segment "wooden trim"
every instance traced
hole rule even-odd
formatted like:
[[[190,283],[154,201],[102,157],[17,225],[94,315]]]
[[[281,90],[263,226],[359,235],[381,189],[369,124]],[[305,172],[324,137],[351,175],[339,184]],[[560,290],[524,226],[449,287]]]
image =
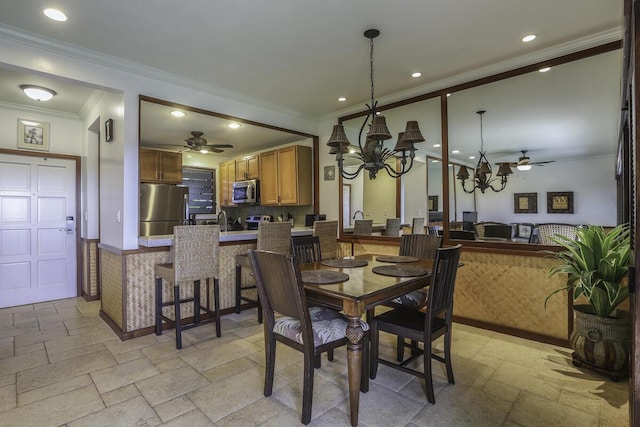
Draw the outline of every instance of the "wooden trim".
[[[563,347],[570,348],[568,339],[562,339],[532,332],[510,327],[498,325],[482,321],[477,320],[454,315],[453,317],[453,321],[458,323],[467,325],[496,332],[518,337],[526,339],[545,343]]]
[[[441,145],[443,148],[441,149],[442,157],[442,192],[443,211],[442,225],[448,225],[450,220],[450,205],[449,182],[449,156],[447,146],[448,148],[448,99],[447,99],[446,93],[440,96],[441,116]],[[443,226],[443,239],[446,241],[449,237],[449,226]],[[427,224],[429,223],[428,218],[428,210],[427,213]]]
[[[319,137],[314,135],[313,140],[313,153],[312,155],[314,160],[313,163],[313,212],[316,216],[320,213],[319,200],[319,195],[320,191],[319,186],[320,181],[319,174],[319,165],[320,161],[319,156]]]

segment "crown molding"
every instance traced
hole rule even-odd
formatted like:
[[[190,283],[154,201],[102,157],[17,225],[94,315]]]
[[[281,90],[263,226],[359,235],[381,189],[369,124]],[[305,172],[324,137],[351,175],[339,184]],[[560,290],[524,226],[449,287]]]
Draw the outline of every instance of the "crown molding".
[[[38,107],[15,103],[0,101],[0,108],[4,108],[12,110],[16,110],[28,113],[39,114],[45,114],[49,116],[53,116],[62,118],[66,119],[77,120],[81,120],[80,115],[72,113]]]
[[[156,80],[223,98],[233,101],[284,114],[304,120],[315,122],[318,117],[296,111],[275,103],[242,94],[217,86],[187,78],[183,76],[93,50],[84,48],[71,44],[43,37],[34,33],[0,23],[0,39],[5,39],[29,47],[74,59],[132,74],[148,79]]]

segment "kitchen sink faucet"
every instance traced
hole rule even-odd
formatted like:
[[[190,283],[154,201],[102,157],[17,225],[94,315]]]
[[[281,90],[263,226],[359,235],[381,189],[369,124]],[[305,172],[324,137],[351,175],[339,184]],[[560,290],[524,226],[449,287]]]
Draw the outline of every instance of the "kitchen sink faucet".
[[[224,210],[220,210],[220,211],[218,214],[218,224],[221,225],[221,230],[225,232],[228,231],[228,224],[226,212]],[[221,224],[220,219],[221,215],[225,221]]]

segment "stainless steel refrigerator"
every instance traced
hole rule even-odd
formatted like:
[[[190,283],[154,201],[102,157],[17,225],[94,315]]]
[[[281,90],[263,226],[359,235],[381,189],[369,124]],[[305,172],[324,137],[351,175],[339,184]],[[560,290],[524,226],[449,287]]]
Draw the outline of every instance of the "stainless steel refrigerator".
[[[189,191],[188,187],[165,184],[140,184],[140,236],[148,236],[168,234],[173,234],[173,227],[176,225],[183,225],[188,217],[188,211]]]

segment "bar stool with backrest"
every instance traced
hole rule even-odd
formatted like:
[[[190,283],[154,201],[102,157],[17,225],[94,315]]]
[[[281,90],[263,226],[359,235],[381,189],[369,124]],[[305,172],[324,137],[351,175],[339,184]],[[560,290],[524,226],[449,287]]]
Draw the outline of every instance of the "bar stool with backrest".
[[[356,235],[371,235],[372,233],[372,228],[373,220],[355,220],[354,225],[354,229],[353,234]]]
[[[338,221],[315,221],[313,224],[313,236],[319,237],[322,255],[323,259],[329,259],[336,258],[338,247],[337,241],[338,227]]]
[[[175,326],[176,340],[176,349],[182,349],[182,331],[196,326],[215,321],[217,338],[221,336],[219,300],[219,225],[190,225],[188,226],[174,226],[173,251],[173,258],[170,263],[156,264],[154,269],[155,285],[155,335],[162,335],[163,320]],[[200,280],[206,278],[207,300],[209,295],[209,278],[213,278],[214,290],[214,308],[212,312],[209,307],[201,305]],[[183,324],[181,313],[181,304],[193,302],[193,321],[188,324]],[[182,282],[193,282],[193,296],[186,298],[181,296],[180,286]],[[169,301],[164,301],[163,280],[173,284],[173,299]],[[163,307],[173,306],[174,319],[163,314]],[[201,318],[201,311],[213,316],[205,320]]]
[[[435,403],[435,396],[433,386],[431,360],[433,358],[445,364],[449,384],[455,384],[451,361],[451,346],[453,299],[461,245],[438,249],[430,281],[428,303],[426,312],[401,308],[397,308],[373,318],[371,325],[371,378],[375,379],[377,375],[378,362],[388,366],[419,377],[425,380],[427,398],[430,403]],[[379,334],[382,330],[400,337],[423,343],[423,349],[412,345],[412,355],[407,359],[398,363],[379,358]],[[444,357],[432,352],[432,341],[444,335]],[[424,373],[420,372],[407,366],[422,355]]]
[[[384,234],[386,236],[392,236],[396,237],[400,235],[401,219],[399,218],[387,218],[386,221],[385,229]]]
[[[348,322],[347,318],[335,310],[322,307],[308,307],[300,272],[294,257],[267,251],[250,250],[249,255],[255,274],[260,300],[264,313],[265,359],[266,357],[264,392],[265,397],[271,396],[273,387],[277,341],[304,353],[304,363],[302,409],[301,420],[303,424],[308,424],[311,419],[314,376],[314,364],[320,359],[320,354],[347,344],[346,329]],[[363,344],[364,349],[362,369],[361,391],[366,392],[368,388],[368,324],[362,321],[362,326],[365,333]],[[276,314],[281,315],[276,320]]]
[[[412,234],[425,234],[424,228],[425,222],[425,218],[423,217],[414,217],[412,221]]]
[[[257,237],[257,244],[256,246],[258,250],[266,250],[286,254],[290,253],[291,222],[263,222],[258,224]],[[255,299],[241,295],[243,290],[256,289],[256,285],[242,285],[242,267],[252,269],[248,255],[245,253],[236,255],[236,265],[235,292],[236,296],[235,300],[235,312],[240,314],[241,308],[241,302],[244,301],[257,304],[258,312],[258,322],[262,324],[262,308],[259,302],[259,296]]]

